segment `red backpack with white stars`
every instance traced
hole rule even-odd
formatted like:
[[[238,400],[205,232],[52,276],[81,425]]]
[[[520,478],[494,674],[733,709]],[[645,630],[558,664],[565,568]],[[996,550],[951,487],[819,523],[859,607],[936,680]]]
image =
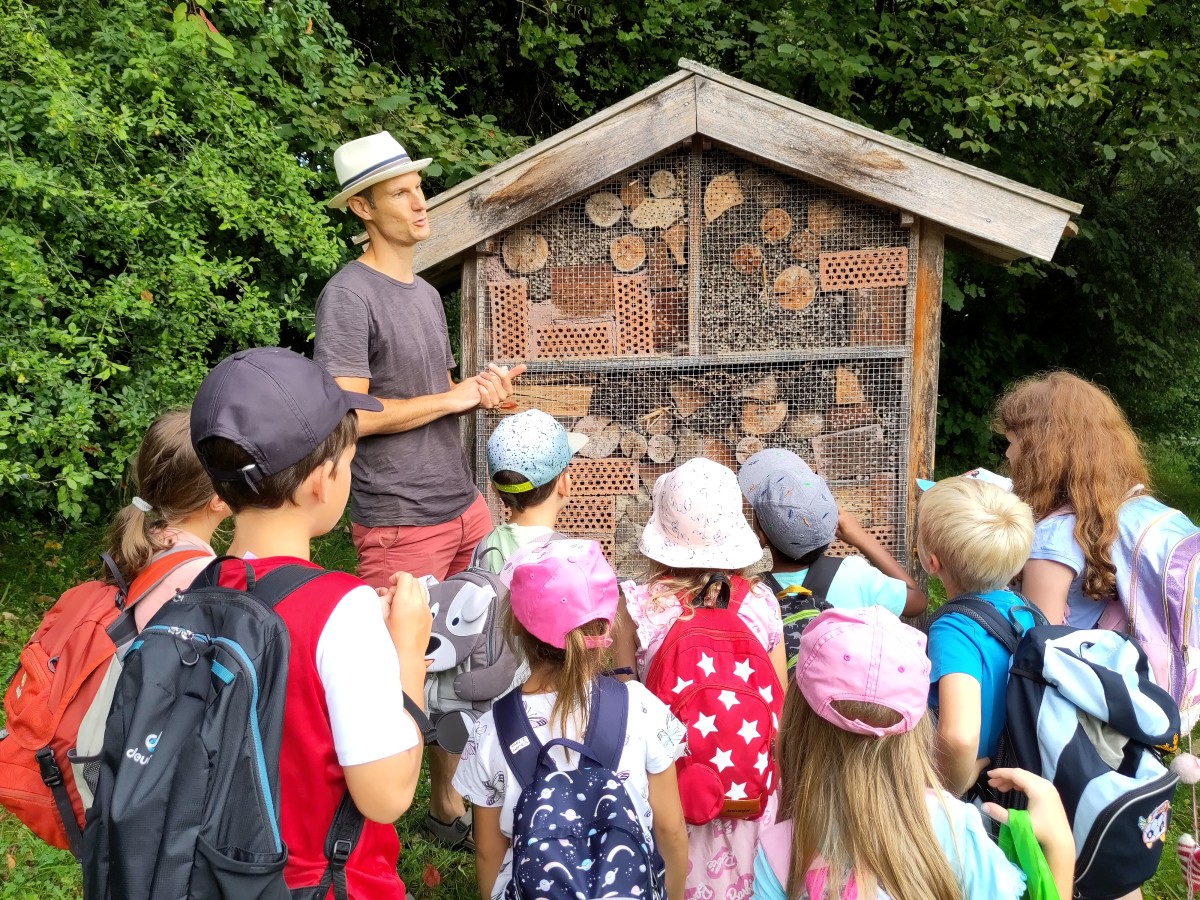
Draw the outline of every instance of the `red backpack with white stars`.
[[[650,665],[644,685],[670,707],[671,712],[687,727],[688,754],[677,762],[679,789],[686,821],[696,826],[719,818],[757,819],[763,812],[777,780],[774,748],[784,694],[767,651],[737,613],[751,586],[743,578],[713,575],[695,597],[708,598],[711,586],[720,585],[718,597],[682,616],[672,625]]]

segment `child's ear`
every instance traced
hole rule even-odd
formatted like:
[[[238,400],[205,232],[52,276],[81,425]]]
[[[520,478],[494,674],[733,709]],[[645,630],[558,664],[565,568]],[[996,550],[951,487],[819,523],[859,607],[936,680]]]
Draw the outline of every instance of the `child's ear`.
[[[336,462],[331,460],[323,463],[312,471],[300,488],[300,492],[309,496],[317,502],[321,504],[325,503],[328,498],[329,487],[336,469]]]
[[[937,555],[925,552],[918,546],[918,557],[924,569],[929,575],[940,576],[943,567]]]
[[[565,498],[571,496],[571,491],[572,483],[569,469],[565,469],[558,477],[556,485],[556,493],[561,497]]]
[[[206,505],[209,512],[215,515],[219,515],[224,518],[230,515],[231,511],[228,505],[218,495],[213,494]]]

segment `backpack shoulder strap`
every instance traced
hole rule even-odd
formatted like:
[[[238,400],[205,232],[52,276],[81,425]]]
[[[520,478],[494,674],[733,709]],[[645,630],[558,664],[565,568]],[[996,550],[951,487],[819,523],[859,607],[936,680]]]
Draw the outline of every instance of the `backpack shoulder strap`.
[[[346,864],[361,835],[365,820],[347,790],[338,806],[326,835],[324,852],[327,864],[317,888],[316,896],[325,898],[331,888],[335,900],[348,900],[348,891],[345,870]]]
[[[593,752],[600,763],[614,771],[618,769],[627,731],[628,713],[628,689],[613,677],[600,676],[594,683],[588,722],[584,742]]]
[[[767,572],[760,575],[760,579],[771,591],[777,598],[785,590],[780,583],[771,572]]]
[[[932,617],[930,624],[947,615],[960,614],[982,627],[987,634],[1004,646],[1010,656],[1014,654],[1022,633],[1014,623],[1010,621],[990,604],[975,595],[961,595],[945,603]]]
[[[750,582],[740,576],[735,575],[730,578],[728,582],[728,592],[729,600],[727,608],[731,611],[736,613],[751,591],[751,586]]]
[[[802,584],[813,594],[823,599],[827,598],[833,581],[840,567],[845,559],[841,557],[834,557],[823,553],[808,569]]]
[[[537,763],[542,747],[525,712],[521,697],[521,688],[518,686],[495,702],[493,706],[494,719],[505,760],[523,790],[536,778]]]
[[[162,584],[165,579],[180,566],[188,562],[211,556],[207,551],[197,546],[179,544],[166,550],[142,569],[129,585],[125,600],[125,608],[131,607]]]
[[[272,570],[256,582],[248,585],[248,591],[272,608],[295,591],[317,578],[330,573],[324,569],[292,564],[284,565]]]

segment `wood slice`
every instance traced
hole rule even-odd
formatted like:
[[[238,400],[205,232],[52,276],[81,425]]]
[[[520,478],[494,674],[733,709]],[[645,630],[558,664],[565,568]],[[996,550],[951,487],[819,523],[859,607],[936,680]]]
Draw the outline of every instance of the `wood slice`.
[[[664,406],[651,411],[641,418],[642,429],[649,435],[666,435],[672,430],[674,422],[672,413],[669,407]]]
[[[679,418],[684,419],[689,418],[699,410],[707,406],[711,401],[711,396],[706,390],[692,383],[680,381],[670,383],[669,392],[675,404],[675,411]]]
[[[730,444],[716,437],[705,437],[702,443],[702,456],[735,471],[737,464],[734,451]]]
[[[788,419],[787,429],[788,433],[800,438],[809,439],[815,437],[823,432],[825,427],[825,418],[820,412],[798,412]]]
[[[759,177],[751,192],[752,197],[759,203],[765,207],[777,207],[787,198],[787,188],[783,180],[773,175],[767,174]]]
[[[657,434],[649,439],[647,449],[647,456],[656,463],[668,463],[674,458],[676,449],[674,440],[665,434]]]
[[[646,190],[639,179],[633,179],[626,184],[621,190],[620,197],[625,207],[632,211],[642,204],[647,198]]]
[[[610,245],[610,256],[616,269],[621,272],[630,272],[642,265],[646,258],[646,249],[644,240],[637,234],[626,234],[615,238]]]
[[[677,180],[675,175],[667,170],[660,170],[653,173],[650,178],[649,185],[651,195],[656,198],[665,198],[674,197],[677,192]]]
[[[741,391],[738,397],[768,403],[776,402],[778,398],[778,378],[772,373],[757,381]]]
[[[792,240],[789,248],[793,257],[801,263],[812,263],[818,260],[821,250],[821,244],[819,236],[808,229],[798,233]]]
[[[866,398],[857,376],[850,370],[843,367],[837,367],[835,371],[835,403],[839,405],[848,404],[861,404],[866,403]]]
[[[578,455],[592,459],[609,458],[619,443],[621,435],[621,428],[606,416],[587,415],[577,421],[572,430],[587,436],[590,440],[578,451]]]
[[[873,407],[867,403],[855,403],[853,404],[836,404],[828,409],[826,415],[826,422],[831,431],[841,431],[877,423],[877,419]]]
[[[811,202],[808,209],[808,229],[818,235],[827,235],[838,229],[842,221],[842,207],[833,201],[817,199]]]
[[[593,390],[593,386],[580,386],[530,383],[519,379],[514,385],[513,394],[509,401],[498,410],[501,414],[511,414],[537,408],[551,416],[565,418],[573,418],[587,415]]]
[[[648,442],[646,438],[637,431],[627,430],[622,433],[619,444],[620,449],[624,455],[636,461],[640,459],[646,455]]]
[[[548,243],[544,237],[527,228],[518,228],[506,235],[502,242],[501,251],[504,262],[511,271],[520,274],[534,273],[544,267],[548,259]]]
[[[773,433],[781,427],[787,416],[787,401],[770,404],[759,403],[751,401],[743,404],[742,411],[742,430],[750,435],[761,435]]]
[[[744,275],[752,275],[760,272],[762,264],[762,253],[759,248],[748,244],[743,244],[734,251],[731,262],[734,269]]]
[[[737,443],[736,450],[736,461],[743,464],[752,456],[765,448],[765,444],[761,438],[754,436],[747,436]]]
[[[774,293],[778,303],[782,308],[792,310],[801,310],[808,306],[813,299],[816,289],[816,284],[814,279],[807,269],[799,266],[794,266],[784,269],[774,280]]]
[[[625,205],[619,196],[610,192],[598,192],[588,197],[585,206],[585,210],[590,222],[599,227],[610,227],[616,224],[623,216]]]
[[[687,226],[681,222],[666,229],[663,236],[664,241],[678,267],[686,264]]]
[[[654,198],[646,200],[630,213],[630,224],[637,228],[659,228],[666,229],[681,219],[684,214],[684,204],[682,198],[675,198],[663,199]]]
[[[769,244],[779,243],[789,235],[793,225],[791,217],[786,211],[780,208],[770,208],[764,213],[760,222],[760,228],[765,242]]]
[[[683,427],[678,433],[676,443],[676,453],[680,460],[685,461],[703,455],[704,451],[704,438],[700,433]]]
[[[743,203],[745,199],[739,182],[735,174],[731,172],[714,177],[705,189],[703,200],[703,210],[706,222],[710,224],[731,208]]]

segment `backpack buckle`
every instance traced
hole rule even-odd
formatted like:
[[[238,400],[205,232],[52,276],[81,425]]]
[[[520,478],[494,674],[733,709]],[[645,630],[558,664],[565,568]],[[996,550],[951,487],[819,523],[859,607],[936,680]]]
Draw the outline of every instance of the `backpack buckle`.
[[[334,842],[330,858],[332,862],[341,866],[345,865],[353,849],[353,844],[350,840],[342,839]]]
[[[52,788],[63,784],[61,771],[54,758],[52,749],[47,746],[35,751],[34,755],[38,763],[41,777],[45,785]]]

